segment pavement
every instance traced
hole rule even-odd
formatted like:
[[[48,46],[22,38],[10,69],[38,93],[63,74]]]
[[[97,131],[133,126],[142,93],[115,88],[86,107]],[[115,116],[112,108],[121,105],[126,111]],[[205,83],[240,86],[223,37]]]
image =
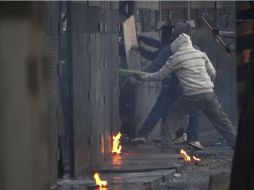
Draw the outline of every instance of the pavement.
[[[180,154],[180,148],[168,149],[163,148],[155,143],[151,143],[140,145],[132,145],[127,143],[123,145],[123,153],[120,155],[113,155],[100,166],[92,169],[91,174],[95,171],[99,173],[102,179],[108,181],[108,188],[97,188],[91,175],[81,177],[77,179],[59,179],[56,187],[51,189],[58,190],[83,190],[87,189],[114,190],[168,190],[172,189],[177,190],[224,190],[228,189],[233,151],[228,146],[213,146],[205,147],[205,151],[198,151],[186,146],[183,147],[190,155],[194,155],[200,158],[200,162],[185,162]]]

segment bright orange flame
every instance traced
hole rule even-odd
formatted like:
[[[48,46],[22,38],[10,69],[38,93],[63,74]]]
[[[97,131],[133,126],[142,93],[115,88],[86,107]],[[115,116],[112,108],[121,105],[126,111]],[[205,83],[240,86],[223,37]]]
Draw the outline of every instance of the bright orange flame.
[[[112,153],[119,154],[121,153],[122,146],[120,144],[121,133],[120,132],[115,136],[113,136],[113,142]]]
[[[183,157],[185,161],[191,161],[191,157],[187,154],[187,152],[182,149],[181,148],[180,152]]]
[[[193,156],[193,160],[197,161],[201,161],[201,159],[197,157]]]
[[[99,175],[100,174],[96,173],[93,175],[95,182],[96,180],[96,185],[100,187],[100,188],[105,187],[109,186],[108,185],[107,181],[103,180],[101,180]]]

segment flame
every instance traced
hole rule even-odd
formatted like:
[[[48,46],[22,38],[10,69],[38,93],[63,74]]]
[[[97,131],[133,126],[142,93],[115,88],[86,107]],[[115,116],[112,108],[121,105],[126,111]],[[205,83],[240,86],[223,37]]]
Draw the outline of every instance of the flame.
[[[101,180],[99,175],[100,174],[96,173],[93,175],[95,182],[96,180],[96,185],[100,187],[100,188],[105,187],[109,186],[108,185],[107,181],[103,180]]]
[[[193,156],[193,160],[196,161],[201,161],[201,159],[197,157]]]
[[[187,152],[182,149],[181,148],[180,152],[183,157],[185,161],[191,161],[191,157],[187,154]]]
[[[184,159],[184,161],[188,161],[189,162],[193,160],[194,161],[201,161],[201,159],[197,157],[193,156],[192,155],[192,159],[191,156],[188,155],[187,152],[182,149],[181,148],[180,152]]]
[[[113,142],[112,153],[119,154],[121,153],[122,146],[120,144],[121,133],[120,132],[115,136],[113,136]]]

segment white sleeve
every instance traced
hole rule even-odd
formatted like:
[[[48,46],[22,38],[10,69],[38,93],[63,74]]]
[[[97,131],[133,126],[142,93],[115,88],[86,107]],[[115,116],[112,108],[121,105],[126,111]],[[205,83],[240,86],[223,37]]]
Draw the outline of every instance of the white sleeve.
[[[173,71],[174,69],[174,65],[170,62],[170,58],[166,63],[159,71],[152,73],[148,73],[142,76],[142,80],[153,81],[163,80],[165,78],[170,77],[170,75]]]

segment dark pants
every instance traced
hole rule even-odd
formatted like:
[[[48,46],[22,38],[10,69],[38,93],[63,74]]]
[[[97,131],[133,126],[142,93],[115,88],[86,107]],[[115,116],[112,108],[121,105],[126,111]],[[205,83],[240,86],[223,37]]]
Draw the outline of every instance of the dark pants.
[[[173,104],[176,100],[179,95],[179,94],[176,89],[177,85],[170,83],[168,87],[162,87],[161,91],[157,100],[150,113],[149,114],[142,127],[139,131],[138,134],[139,137],[143,137],[147,138],[149,134],[154,128],[158,122],[162,117],[163,123],[165,122],[167,118],[167,114],[169,109]],[[200,116],[200,112],[194,112],[190,114],[189,123],[187,130],[188,141],[197,141],[198,139],[198,121]]]
[[[186,115],[187,115],[196,111],[202,110],[209,119],[213,124],[215,128],[219,133],[227,142],[233,149],[235,145],[236,134],[235,130],[226,113],[224,113],[222,108],[217,99],[216,95],[212,92],[207,92],[209,93],[205,93],[189,96],[184,96],[177,99],[177,100],[169,111],[163,135],[163,144],[168,145],[172,145],[174,138],[174,132],[179,128],[186,123]]]

